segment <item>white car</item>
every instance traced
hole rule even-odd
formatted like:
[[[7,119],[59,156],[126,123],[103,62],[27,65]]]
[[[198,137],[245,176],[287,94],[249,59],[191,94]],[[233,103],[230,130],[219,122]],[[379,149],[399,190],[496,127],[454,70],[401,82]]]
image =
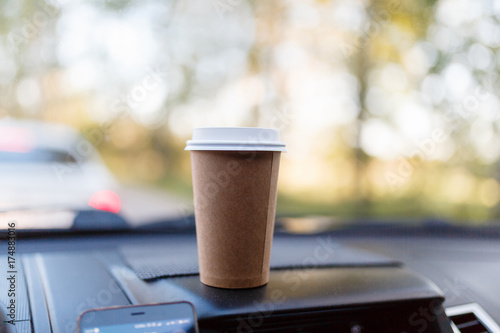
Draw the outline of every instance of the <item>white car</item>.
[[[9,120],[1,120],[0,125],[0,185],[0,211],[16,210],[21,209],[48,208],[89,209],[89,205],[97,209],[102,209],[116,212],[120,211],[120,199],[113,190],[117,187],[117,182],[102,161],[93,145],[84,137],[68,126],[57,124],[50,124],[31,121]]]
[[[167,194],[160,190],[144,186],[120,184],[105,165],[92,143],[73,129],[65,125],[16,120],[0,120],[0,212],[27,210],[66,210],[70,211],[95,209],[119,213],[132,225],[192,214],[192,207],[183,200]],[[25,228],[54,228],[59,225],[51,220],[33,225],[26,225]]]

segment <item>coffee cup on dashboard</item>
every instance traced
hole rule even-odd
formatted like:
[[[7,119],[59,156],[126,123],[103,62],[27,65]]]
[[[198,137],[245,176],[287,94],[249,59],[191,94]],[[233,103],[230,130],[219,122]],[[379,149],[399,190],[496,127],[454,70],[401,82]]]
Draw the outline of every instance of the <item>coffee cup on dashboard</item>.
[[[280,133],[277,129],[254,128],[212,127],[212,128],[194,128],[192,140],[187,141],[186,150],[191,150],[191,158],[195,214],[200,276],[201,282],[210,286],[222,288],[250,288],[264,285],[269,281],[270,254],[273,235],[276,207],[278,173],[281,153],[286,151],[285,144],[280,141]]]

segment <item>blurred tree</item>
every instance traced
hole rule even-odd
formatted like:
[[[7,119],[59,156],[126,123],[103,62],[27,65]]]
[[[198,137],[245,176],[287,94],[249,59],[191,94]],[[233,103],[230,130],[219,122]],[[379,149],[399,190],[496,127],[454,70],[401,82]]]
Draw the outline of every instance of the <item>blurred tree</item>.
[[[410,1],[372,0],[365,3],[364,20],[355,36],[350,37],[354,44],[344,48],[348,56],[347,64],[352,72],[356,77],[358,82],[358,95],[359,109],[356,124],[357,131],[356,144],[353,148],[353,153],[355,161],[355,198],[354,215],[371,216],[371,194],[370,183],[367,179],[367,167],[372,158],[363,148],[361,139],[365,121],[376,117],[368,108],[366,99],[369,86],[369,77],[373,70],[389,62],[402,62],[403,53],[419,39],[425,36],[428,28],[432,21],[434,1],[430,0],[425,2],[416,0]],[[406,46],[393,43],[394,28],[412,37]],[[387,118],[383,121],[390,122]]]
[[[313,161],[323,166],[312,170],[303,165],[287,179],[292,183],[305,172],[331,172],[335,159],[344,161],[340,170],[355,170],[353,193],[346,189],[341,195],[324,189],[335,184],[318,181],[322,177],[310,177],[302,183],[320,188],[315,198],[330,196],[330,202],[342,200],[355,203],[342,210],[342,215],[374,216],[392,200],[374,180],[389,162],[370,152],[363,144],[363,135],[369,121],[378,120],[396,133],[401,130],[395,120],[397,111],[377,112],[372,105],[385,105],[384,98],[403,97],[431,112],[431,126],[438,126],[450,133],[451,156],[441,156],[442,161],[421,161],[413,181],[408,181],[409,191],[393,194],[413,204],[418,199],[446,202],[449,206],[434,204],[425,206],[430,213],[439,211],[448,216],[473,215],[464,203],[470,200],[488,207],[496,203],[500,180],[499,66],[500,32],[498,9],[491,2],[436,0],[292,1],[241,2],[220,0],[213,2],[114,0],[95,2],[65,2],[51,8],[49,2],[5,0],[0,2],[0,118],[6,115],[50,121],[62,121],[84,130],[110,125],[109,139],[98,143],[98,147],[124,177],[142,179],[157,183],[159,178],[189,178],[186,154],[182,150],[185,138],[183,131],[176,131],[176,116],[193,126],[210,121],[250,126],[274,126],[268,120],[287,105],[308,114],[297,120],[286,119],[286,130],[293,132],[305,120],[307,126],[319,128],[315,134],[327,136],[330,151]],[[156,116],[145,122],[140,110],[130,107],[122,114],[114,114],[113,102],[140,86],[151,64],[168,69],[160,89],[168,90],[151,113]],[[344,66],[357,79],[356,96],[358,113],[352,123],[339,125],[320,111],[312,113],[313,106],[335,112],[344,107],[323,97],[329,94],[348,94],[322,82],[345,70]],[[400,96],[390,90],[370,104],[370,89],[380,87],[377,76],[390,66],[402,70],[408,85]],[[345,28],[331,21],[342,20],[336,10],[346,7],[359,13]],[[459,186],[455,178],[473,184],[470,193],[449,200]],[[332,147],[340,142],[340,126],[355,128],[354,140]],[[344,60],[336,58],[334,50],[341,34],[345,43]],[[427,68],[408,56],[414,51],[423,58],[435,58]],[[127,52],[136,55],[125,59],[133,64],[118,64],[112,53],[119,56]],[[141,39],[150,41],[151,53],[136,48]],[[455,199],[461,209],[449,208]],[[134,32],[138,33],[136,44],[131,43]],[[247,81],[259,87],[248,88]],[[500,217],[498,204],[494,216]],[[483,196],[474,196],[481,189]],[[406,133],[399,133],[402,141]]]
[[[497,61],[500,44],[500,22],[494,2],[480,1],[462,1],[457,6],[451,1],[442,0],[437,3],[436,20],[428,30],[427,39],[434,44],[437,55],[437,61],[429,71],[428,82],[434,82],[422,93],[429,93],[430,89],[447,91],[444,98],[433,100],[433,107],[438,111],[455,147],[452,155],[447,162],[447,167],[463,167],[477,179],[495,177],[497,188],[500,183],[500,138],[499,114],[500,68]],[[497,203],[492,210],[491,218],[498,220],[500,216],[500,207]],[[490,193],[494,197],[496,193]]]

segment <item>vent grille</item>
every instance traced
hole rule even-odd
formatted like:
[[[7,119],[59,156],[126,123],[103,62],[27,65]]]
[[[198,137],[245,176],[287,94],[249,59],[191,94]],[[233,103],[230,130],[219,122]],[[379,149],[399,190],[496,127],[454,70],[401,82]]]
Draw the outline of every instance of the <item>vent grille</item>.
[[[450,321],[451,325],[455,333],[500,333],[500,329],[490,316],[477,304],[473,303],[445,309]]]
[[[488,333],[492,333],[488,328],[484,326],[482,322],[478,319],[474,313],[469,312],[464,314],[452,316],[449,317],[451,321],[460,332]]]

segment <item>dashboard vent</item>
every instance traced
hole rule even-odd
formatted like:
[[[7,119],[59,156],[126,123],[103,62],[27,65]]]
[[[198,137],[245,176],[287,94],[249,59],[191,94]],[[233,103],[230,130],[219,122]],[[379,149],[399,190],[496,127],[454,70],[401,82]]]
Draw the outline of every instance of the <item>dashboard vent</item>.
[[[486,312],[476,303],[447,308],[446,313],[448,316],[454,333],[500,333],[500,328]]]

